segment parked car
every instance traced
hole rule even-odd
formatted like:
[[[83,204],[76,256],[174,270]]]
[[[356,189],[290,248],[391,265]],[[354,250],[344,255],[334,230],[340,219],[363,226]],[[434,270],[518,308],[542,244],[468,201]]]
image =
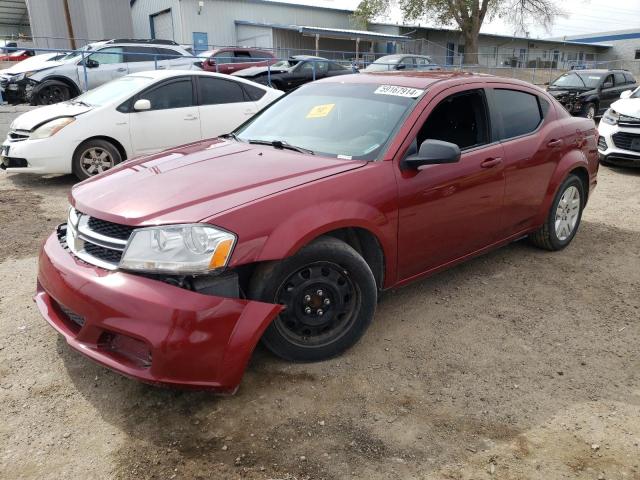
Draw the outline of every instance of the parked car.
[[[441,70],[441,67],[437,64],[428,56],[418,55],[395,54],[381,57],[377,59],[361,71],[366,72],[372,72],[400,70],[418,70],[422,71]]]
[[[549,84],[548,90],[570,113],[593,119],[605,112],[624,90],[632,89],[637,86],[636,80],[631,73],[625,70],[585,70],[570,71],[562,75]]]
[[[262,50],[250,48],[219,48],[221,49],[210,50],[199,55],[202,59],[201,66],[204,70],[221,73],[230,74],[251,67],[262,67],[276,63],[279,60],[270,52]]]
[[[195,69],[194,60],[188,52],[174,42],[166,40],[144,40],[117,39],[93,43],[58,60],[36,68],[13,75],[3,72],[4,95],[12,103],[28,102],[34,105],[47,105],[67,100],[116,78],[132,73],[156,69]]]
[[[339,355],[358,341],[373,319],[379,291],[403,285],[523,237],[547,250],[560,250],[570,244],[579,227],[582,211],[595,186],[598,166],[594,121],[570,116],[548,93],[524,81],[464,73],[401,72],[343,76],[310,83],[272,104],[226,138],[193,143],[124,164],[72,188],[68,221],[47,239],[40,256],[36,304],[47,321],[84,355],[127,376],[153,383],[235,391],[258,340],[277,355],[292,361],[316,361]]]
[[[20,172],[46,174],[59,173],[74,173],[80,180],[103,172],[132,157],[156,152],[170,147],[220,135],[231,131],[280,96],[282,92],[243,79],[201,71],[158,70],[129,75],[112,81],[69,101],[32,110],[21,115],[11,125],[7,138],[2,146],[1,167],[9,172]]]
[[[625,90],[620,96],[620,100],[614,102],[604,114],[598,126],[599,137],[598,142],[598,148],[601,164],[615,164],[625,166],[640,166],[640,87],[633,90]]]
[[[275,63],[272,66],[254,67],[247,68],[233,74],[234,76],[238,76],[249,79],[262,84],[269,84],[269,80],[272,87],[280,90],[287,91],[293,90],[301,85],[312,81],[318,79],[354,73],[352,69],[325,58],[305,55],[297,55],[291,57],[287,60],[282,60]]]
[[[35,52],[32,50],[18,50],[4,55],[0,55],[0,61],[8,62],[19,62],[27,59],[34,56]]]

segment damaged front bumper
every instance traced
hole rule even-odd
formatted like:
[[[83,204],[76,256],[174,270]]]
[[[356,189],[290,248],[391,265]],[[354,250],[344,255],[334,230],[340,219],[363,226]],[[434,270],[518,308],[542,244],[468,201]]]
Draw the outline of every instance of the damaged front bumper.
[[[14,76],[4,75],[0,75],[0,89],[2,92],[3,99],[11,104],[22,103],[26,103],[30,102],[34,89],[39,83],[31,78],[25,77],[18,79]]]
[[[108,271],[88,264],[72,256],[60,243],[55,233],[45,241],[40,254],[36,303],[41,314],[66,340],[71,347],[93,360],[126,376],[148,383],[189,388],[212,389],[231,394],[237,389],[254,348],[270,322],[283,309],[281,305],[207,295],[186,290],[157,280],[120,271]]]

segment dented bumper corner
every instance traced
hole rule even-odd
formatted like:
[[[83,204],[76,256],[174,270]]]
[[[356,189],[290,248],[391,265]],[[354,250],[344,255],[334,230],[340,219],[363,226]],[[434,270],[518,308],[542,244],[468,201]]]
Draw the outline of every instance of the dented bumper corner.
[[[71,347],[93,360],[126,376],[149,383],[187,388],[212,389],[231,394],[237,389],[254,348],[269,323],[283,309],[280,305],[240,299],[211,296],[189,291],[152,279],[119,271],[107,271],[80,261],[66,251],[53,233],[47,240],[40,253],[37,291],[35,301],[42,315],[66,340]]]

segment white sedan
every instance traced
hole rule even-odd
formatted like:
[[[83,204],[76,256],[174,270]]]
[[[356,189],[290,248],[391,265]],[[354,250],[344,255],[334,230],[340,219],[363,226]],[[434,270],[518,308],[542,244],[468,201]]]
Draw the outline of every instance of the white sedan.
[[[8,172],[23,172],[43,174],[58,174],[73,173],[81,180],[103,172],[127,159],[203,139],[215,137],[230,132],[284,93],[240,78],[208,72],[171,70],[143,72],[126,76],[110,82],[69,101],[32,110],[15,119],[2,146],[0,166]]]

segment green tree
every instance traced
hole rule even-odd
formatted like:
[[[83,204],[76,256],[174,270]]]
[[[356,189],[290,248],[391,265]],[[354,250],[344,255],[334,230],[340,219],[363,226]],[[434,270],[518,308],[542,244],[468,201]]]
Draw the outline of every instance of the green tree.
[[[464,63],[469,64],[478,64],[478,38],[481,27],[486,18],[500,17],[505,19],[519,31],[525,32],[529,21],[534,21],[548,29],[558,15],[562,15],[562,11],[554,5],[554,0],[362,0],[355,11],[354,16],[361,25],[365,25],[373,19],[385,15],[395,3],[399,5],[405,20],[410,21],[421,19],[432,19],[443,25],[457,25],[463,35],[465,43]]]

